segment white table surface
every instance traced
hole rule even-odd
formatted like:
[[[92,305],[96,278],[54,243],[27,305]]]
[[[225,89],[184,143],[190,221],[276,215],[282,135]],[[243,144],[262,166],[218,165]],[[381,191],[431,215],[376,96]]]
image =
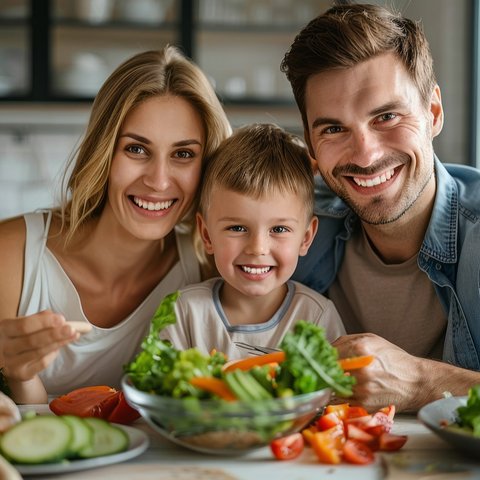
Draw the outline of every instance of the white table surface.
[[[194,452],[171,443],[149,427],[143,420],[138,420],[132,426],[146,432],[150,440],[149,448],[140,456],[122,463],[73,473],[45,476],[30,476],[26,478],[61,480],[215,480],[376,480],[384,479],[392,480],[447,480],[480,479],[480,459],[470,459],[456,452],[444,441],[428,430],[414,416],[396,415],[393,433],[408,435],[409,439],[400,452],[376,454],[376,463],[365,466],[356,466],[345,464],[330,466],[319,463],[311,449],[307,447],[299,458],[289,461],[279,461],[274,459],[268,447],[260,449],[250,454],[239,457],[212,456]],[[46,410],[46,406],[34,407],[40,413]]]

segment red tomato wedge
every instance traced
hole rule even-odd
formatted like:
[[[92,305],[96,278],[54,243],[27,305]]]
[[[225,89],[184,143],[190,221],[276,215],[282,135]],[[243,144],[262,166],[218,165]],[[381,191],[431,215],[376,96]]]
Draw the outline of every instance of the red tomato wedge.
[[[347,439],[343,447],[343,459],[349,463],[358,464],[363,464],[361,465],[372,463],[374,459],[374,454],[372,450],[366,444],[361,442],[357,440]]]
[[[295,458],[299,456],[303,450],[304,446],[304,441],[303,437],[301,433],[294,433],[294,434],[284,437],[273,440],[270,444],[270,447],[275,457],[280,460],[290,460]]]
[[[91,386],[89,387],[84,387],[74,390],[51,401],[49,405],[51,411],[57,415],[64,415],[69,414],[81,417],[96,417],[117,423],[128,424],[140,417],[140,414],[126,403],[123,392],[107,386]]]
[[[387,433],[385,433],[379,436],[379,450],[386,451],[394,451],[398,450],[403,447],[406,442],[408,438],[406,435],[398,435]]]

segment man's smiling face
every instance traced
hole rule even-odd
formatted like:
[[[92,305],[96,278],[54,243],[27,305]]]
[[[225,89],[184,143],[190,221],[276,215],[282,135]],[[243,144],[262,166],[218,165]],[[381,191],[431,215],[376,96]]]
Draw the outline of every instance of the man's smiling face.
[[[310,149],[327,184],[335,193],[348,203],[364,222],[377,225],[394,222],[404,215],[417,201],[428,204],[434,194],[434,188],[428,188],[429,195],[421,195],[427,186],[434,184],[434,169],[432,139],[441,131],[443,117],[439,89],[435,89],[428,105],[423,104],[418,90],[400,61],[393,54],[389,53],[372,58],[349,69],[332,70],[314,75],[308,79],[306,87],[306,110],[309,130],[305,132]]]

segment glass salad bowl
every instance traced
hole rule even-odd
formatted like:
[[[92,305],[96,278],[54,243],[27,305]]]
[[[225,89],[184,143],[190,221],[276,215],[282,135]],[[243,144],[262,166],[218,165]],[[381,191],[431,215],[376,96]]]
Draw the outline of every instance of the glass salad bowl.
[[[250,402],[217,400],[203,400],[193,397],[179,398],[165,397],[139,390],[133,384],[129,376],[125,375],[122,380],[122,387],[128,403],[137,410],[152,428],[174,443],[198,452],[222,455],[239,455],[267,445],[274,439],[297,432],[309,424],[329,401],[331,397],[331,389],[325,389],[310,393],[289,397]]]

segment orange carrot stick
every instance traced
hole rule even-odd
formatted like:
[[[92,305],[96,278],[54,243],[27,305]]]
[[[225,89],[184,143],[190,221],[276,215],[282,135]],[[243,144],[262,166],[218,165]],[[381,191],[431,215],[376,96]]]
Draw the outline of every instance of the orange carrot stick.
[[[233,401],[238,400],[226,384],[220,379],[213,377],[192,377],[189,382],[194,386],[201,389],[212,393],[227,401]]]
[[[364,356],[350,357],[338,360],[339,363],[343,370],[353,370],[365,367],[369,365],[373,361],[375,357],[372,355],[366,355]]]
[[[285,352],[281,351],[277,351],[261,355],[249,357],[242,359],[236,361],[230,362],[223,367],[223,372],[230,372],[236,369],[248,370],[256,366],[260,366],[273,363],[282,363],[285,359]]]

